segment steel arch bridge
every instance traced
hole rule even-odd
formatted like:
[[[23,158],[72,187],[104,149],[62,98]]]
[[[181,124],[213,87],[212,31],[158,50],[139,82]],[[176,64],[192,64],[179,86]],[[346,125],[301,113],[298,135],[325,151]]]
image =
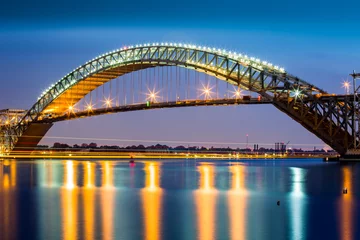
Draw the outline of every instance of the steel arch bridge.
[[[0,126],[0,151],[7,154],[13,151],[24,149],[33,150],[54,122],[81,117],[91,116],[117,112],[168,107],[266,103],[271,104],[289,116],[318,137],[343,156],[349,149],[357,149],[358,143],[358,138],[353,138],[357,130],[355,121],[352,97],[329,94],[316,86],[288,73],[284,69],[267,62],[238,53],[215,48],[187,44],[165,43],[153,43],[126,47],[98,56],[75,69],[43,92],[34,105],[28,111],[22,111],[21,117],[17,116],[11,118],[3,111],[3,119]],[[112,98],[105,99],[104,107],[94,110],[92,104],[94,92],[102,88],[105,96],[104,84],[110,84],[109,94],[111,95],[111,80],[125,77],[122,88],[126,89],[126,82],[134,87],[134,80],[125,78],[133,73],[137,73],[136,78],[139,79],[137,87],[142,89],[142,82],[146,78],[149,93],[146,100],[135,103],[134,94],[132,103],[127,102],[129,90],[124,90],[125,100],[121,105],[117,98],[115,106],[111,102]],[[241,96],[238,91],[231,97],[214,97],[210,94],[211,88],[203,83],[202,99],[191,97],[189,91],[193,88],[189,71],[195,74],[202,73],[205,77],[209,77],[222,81],[239,89],[257,94],[256,98],[248,96]],[[183,97],[179,97],[178,93],[168,86],[174,78],[187,81],[188,85]],[[155,88],[149,89],[151,82],[151,68],[158,84],[167,97],[157,98]],[[90,95],[87,108],[81,111],[75,111],[77,104]],[[169,75],[169,69],[176,71],[176,77],[171,71]],[[157,76],[155,69],[162,69]],[[173,95],[173,99],[169,101],[169,96]],[[165,75],[164,67],[168,67]],[[198,84],[194,78],[194,85]],[[182,78],[177,71],[183,74]],[[18,114],[19,110],[13,110]]]

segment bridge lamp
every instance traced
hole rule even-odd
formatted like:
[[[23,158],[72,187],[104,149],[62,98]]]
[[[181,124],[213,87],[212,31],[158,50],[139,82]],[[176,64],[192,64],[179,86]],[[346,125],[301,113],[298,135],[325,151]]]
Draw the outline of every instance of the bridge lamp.
[[[157,102],[159,97],[160,90],[156,91],[154,87],[152,90],[148,88],[148,93],[146,93],[146,100],[152,102]]]
[[[205,100],[207,99],[211,99],[212,89],[212,87],[207,86],[203,86],[202,93],[201,95],[204,95]]]
[[[152,102],[156,102],[157,100],[157,96],[158,98],[157,94],[158,93],[154,91],[150,91],[150,93],[148,95],[148,99]]]
[[[241,96],[241,90],[239,89],[235,91],[235,95],[236,99],[240,98]]]
[[[297,89],[293,91],[293,95],[295,98],[296,99],[302,96],[300,95],[302,94],[300,90],[298,89]]]
[[[348,94],[350,93],[349,89],[350,91],[350,86],[351,86],[349,81],[345,80],[347,81],[342,82],[344,83],[342,84],[344,89],[345,89],[345,93]]]
[[[109,107],[111,107],[112,103],[112,99],[110,97],[108,98],[104,98],[103,103],[104,101],[104,106]]]
[[[88,111],[92,111],[93,109],[93,105],[89,103],[90,104],[87,104],[86,108]]]

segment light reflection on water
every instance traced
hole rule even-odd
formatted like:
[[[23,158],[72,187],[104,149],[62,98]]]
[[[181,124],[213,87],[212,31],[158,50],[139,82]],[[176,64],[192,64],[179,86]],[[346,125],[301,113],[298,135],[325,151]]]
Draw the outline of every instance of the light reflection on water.
[[[215,175],[215,166],[211,165],[207,163],[202,163],[198,166],[199,178],[199,185],[198,190],[194,190],[194,194],[197,213],[198,239],[215,239],[216,233],[216,204],[218,191],[215,187],[214,181]]]
[[[145,177],[145,185],[141,192],[143,215],[145,229],[144,230],[145,239],[152,240],[156,240],[160,239],[161,234],[161,217],[162,195],[162,190],[160,186],[160,181],[161,171],[160,169],[161,163],[155,162],[146,162],[144,167]]]
[[[360,235],[357,229],[359,218],[357,209],[359,198],[357,191],[360,187],[360,176],[356,174],[360,169],[357,165],[326,164],[316,160],[290,161],[197,161],[189,160],[167,161],[137,161],[134,166],[124,161],[0,161],[0,239],[155,239],[278,239],[358,239]],[[343,187],[348,189],[348,194],[342,194]],[[281,199],[280,207],[275,203]]]
[[[228,209],[230,221],[229,228],[231,239],[237,240],[246,239],[246,222],[247,208],[246,210],[247,202],[247,192],[245,184],[246,167],[242,165],[229,165],[229,171],[232,175],[231,176],[231,184],[230,189],[228,192]]]
[[[84,182],[85,180],[83,191],[83,195],[84,217],[85,221],[84,226],[85,224],[84,235],[84,239],[86,240],[90,240],[94,239],[94,233],[95,229],[94,229],[95,207],[95,163],[87,162],[86,163],[85,162],[86,166],[84,173]]]
[[[64,187],[60,188],[61,194],[60,192],[61,200],[61,217],[62,235],[64,240],[69,240],[78,239],[78,233],[77,229],[78,219],[78,200],[79,188],[76,187],[75,177],[77,176],[77,163],[73,161],[66,161],[64,172]]]
[[[353,205],[354,205],[352,199],[354,189],[352,185],[352,170],[350,166],[345,166],[347,167],[342,168],[342,172],[343,182],[342,187],[347,189],[348,193],[342,195],[340,206],[341,206],[339,210],[341,218],[341,239],[345,240],[349,240],[354,239],[353,232],[353,219],[352,212],[357,210],[355,209]]]
[[[291,224],[291,239],[305,239],[306,235],[303,234],[306,233],[306,225],[303,220],[306,219],[305,212],[306,203],[305,182],[306,170],[301,168],[295,167],[290,167],[291,172],[292,176],[292,183],[290,197],[291,198],[289,206],[290,207],[289,211],[292,213]]]

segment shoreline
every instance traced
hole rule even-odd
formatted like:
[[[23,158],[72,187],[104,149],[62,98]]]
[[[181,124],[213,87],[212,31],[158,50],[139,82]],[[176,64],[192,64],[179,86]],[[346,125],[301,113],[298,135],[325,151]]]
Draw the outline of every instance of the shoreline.
[[[185,153],[177,154],[178,153],[170,154],[159,154],[154,153],[150,154],[138,153],[128,153],[124,154],[114,153],[108,153],[106,154],[102,153],[97,154],[93,152],[91,154],[87,153],[83,153],[79,154],[79,152],[73,153],[65,152],[67,153],[39,154],[26,154],[10,155],[0,156],[0,160],[7,159],[66,159],[70,158],[77,159],[140,159],[203,159],[226,160],[234,160],[249,159],[247,160],[255,159],[253,160],[260,159],[268,160],[279,159],[312,158],[317,158],[322,159],[325,161],[339,161],[339,157],[333,155],[315,154],[298,154],[294,155],[268,154],[183,154]]]

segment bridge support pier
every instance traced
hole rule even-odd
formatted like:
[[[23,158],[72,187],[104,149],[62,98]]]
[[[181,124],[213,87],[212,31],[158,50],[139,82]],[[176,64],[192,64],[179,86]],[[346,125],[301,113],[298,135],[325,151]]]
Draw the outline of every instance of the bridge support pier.
[[[350,149],[346,152],[347,153],[343,155],[338,159],[341,161],[352,161],[356,162],[354,161],[360,162],[360,149]]]
[[[26,128],[22,134],[18,137],[17,141],[12,150],[10,154],[12,155],[25,154],[29,154],[36,149],[36,147],[43,137],[53,125],[53,123],[30,123]]]

